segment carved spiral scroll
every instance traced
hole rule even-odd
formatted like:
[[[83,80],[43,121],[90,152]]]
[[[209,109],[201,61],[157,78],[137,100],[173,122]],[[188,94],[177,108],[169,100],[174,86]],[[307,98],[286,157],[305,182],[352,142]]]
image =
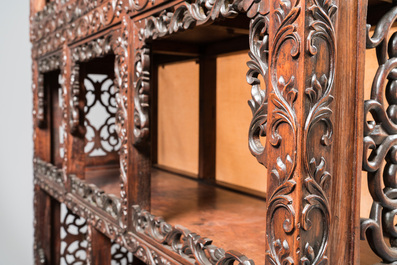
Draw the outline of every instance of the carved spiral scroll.
[[[247,64],[249,68],[247,75],[247,82],[252,86],[251,91],[252,99],[248,102],[252,112],[253,118],[252,118],[249,130],[249,146],[251,153],[259,160],[257,161],[266,166],[266,151],[261,142],[261,137],[266,137],[267,123],[267,99],[268,101],[266,90],[262,90],[260,77],[267,81],[268,77],[268,22],[269,24],[268,13],[265,16],[259,15],[251,21],[250,28],[250,34],[249,38],[250,50],[249,55],[251,59]],[[267,84],[263,82],[263,86],[267,86]]]
[[[366,237],[371,248],[385,263],[393,263],[397,261],[397,231],[394,220],[397,215],[397,184],[396,180],[397,166],[397,77],[397,33],[395,33],[388,39],[391,32],[391,26],[397,19],[397,7],[394,7],[380,20],[372,37],[369,34],[370,25],[367,26],[367,49],[376,48],[379,66],[372,85],[371,98],[364,103],[364,140],[363,169],[367,172],[369,190],[374,202],[368,219],[361,219],[361,237],[364,239]],[[390,241],[390,245],[385,242],[387,237]],[[386,98],[388,105],[384,104],[384,96]]]

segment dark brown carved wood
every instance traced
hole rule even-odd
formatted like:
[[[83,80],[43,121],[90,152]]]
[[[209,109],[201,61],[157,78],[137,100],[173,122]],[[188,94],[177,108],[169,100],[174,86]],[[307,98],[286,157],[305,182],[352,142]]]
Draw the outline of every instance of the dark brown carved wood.
[[[34,130],[35,238],[35,264],[59,264],[68,255],[74,258],[72,262],[135,264],[144,262],[153,265],[190,264],[208,265],[253,264],[366,264],[371,261],[359,258],[359,207],[361,163],[368,172],[370,190],[374,199],[374,207],[370,218],[361,222],[362,234],[366,233],[371,248],[386,262],[396,262],[394,240],[394,144],[393,140],[394,90],[394,34],[388,42],[386,37],[395,18],[394,8],[381,20],[374,36],[367,37],[367,47],[378,49],[379,69],[374,82],[371,100],[363,102],[365,20],[368,7],[391,7],[390,1],[316,0],[201,0],[187,1],[57,0],[51,1],[31,0],[32,81]],[[266,200],[252,194],[225,191],[216,180],[216,59],[218,55],[249,49],[246,79],[252,90],[249,102],[253,117],[247,130],[248,147],[252,154],[267,170],[267,177],[268,188]],[[200,59],[199,181],[188,180],[150,167],[157,162],[157,66],[161,63],[176,62],[193,58]],[[96,101],[104,107],[104,123],[95,129],[89,117]],[[368,112],[373,115],[374,122],[366,120],[364,130],[361,124]],[[107,74],[103,81],[94,81],[92,74]],[[392,238],[391,247],[385,244],[384,232]],[[75,226],[79,232],[76,236],[67,229]],[[389,105],[387,111],[383,101],[383,89]],[[79,248],[71,250],[67,247],[76,241]],[[63,221],[61,204],[68,208]],[[106,79],[112,80],[112,85],[103,87]],[[59,235],[61,228],[67,232],[65,238]],[[367,16],[374,21],[379,19],[376,14]],[[381,173],[387,189],[382,190]],[[95,93],[93,103],[86,96]],[[103,155],[91,156],[96,149]],[[76,256],[79,251],[85,253],[85,257]],[[208,233],[217,240],[203,237]],[[108,105],[101,98],[108,96]],[[60,248],[62,239],[67,248]]]
[[[373,36],[370,36],[369,30],[371,26],[367,25],[367,40],[366,45],[368,49],[376,48],[379,67],[373,82],[370,99],[365,101],[364,139],[363,168],[367,172],[369,190],[374,201],[372,207],[369,219],[363,219],[361,222],[361,235],[363,239],[366,237],[370,246],[377,255],[387,264],[391,264],[397,261],[396,241],[397,235],[395,228],[395,218],[397,206],[396,199],[396,187],[395,179],[396,175],[395,142],[397,132],[395,111],[397,99],[395,94],[396,76],[395,72],[396,60],[397,55],[395,46],[397,33],[395,33],[389,38],[391,32],[391,28],[397,17],[397,8],[395,6],[380,20],[375,29]],[[387,239],[390,244],[386,243]]]

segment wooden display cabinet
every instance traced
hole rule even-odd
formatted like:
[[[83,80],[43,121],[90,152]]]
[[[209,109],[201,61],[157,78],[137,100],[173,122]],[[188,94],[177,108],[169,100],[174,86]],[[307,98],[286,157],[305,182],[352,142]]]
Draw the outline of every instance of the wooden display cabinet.
[[[396,151],[397,119],[396,115],[397,35],[393,26],[397,18],[396,2],[376,0],[128,0],[31,0],[31,28],[33,85],[34,153],[35,264],[130,264],[145,263],[153,265],[186,264],[212,265],[241,264],[393,264],[397,262],[397,232],[394,221],[397,212]],[[232,111],[240,112],[236,103],[222,104],[223,94],[242,90],[219,90],[219,84],[238,78],[232,75],[219,76],[219,57],[242,52],[248,55],[245,79],[251,90],[249,104],[252,113],[251,120],[239,121]],[[247,149],[263,167],[255,174],[245,157],[229,163],[229,167],[245,166],[246,171],[237,182],[218,179],[219,160],[226,161],[233,149],[217,148],[220,137],[230,137],[229,143],[246,143]],[[193,153],[180,154],[176,162],[194,161],[194,172],[187,172],[166,164],[162,158],[184,148],[164,152],[160,147],[168,138],[191,149]],[[172,80],[164,86],[160,77],[175,76],[173,72],[163,75],[162,67],[187,61],[196,62],[196,75],[188,68],[181,68],[175,77],[183,87],[172,91]],[[192,115],[180,120],[167,116],[160,107],[165,97],[176,114],[194,110]],[[196,101],[178,96],[179,103],[165,96],[184,89],[195,89]],[[217,126],[222,123],[237,132],[246,129],[246,137],[220,135]],[[360,199],[373,204],[369,217],[360,210]],[[366,50],[376,49],[377,61],[366,59]],[[368,188],[361,185],[362,175],[368,179]],[[219,113],[221,106],[227,106],[221,119]],[[251,185],[241,185],[245,177]],[[365,69],[372,63],[373,73]]]

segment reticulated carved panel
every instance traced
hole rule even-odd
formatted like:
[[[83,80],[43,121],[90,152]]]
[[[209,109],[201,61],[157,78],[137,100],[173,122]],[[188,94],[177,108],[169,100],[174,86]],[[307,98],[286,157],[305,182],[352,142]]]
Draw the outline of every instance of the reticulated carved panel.
[[[105,156],[111,153],[117,153],[120,147],[120,141],[116,130],[115,119],[115,115],[117,110],[116,99],[116,91],[113,83],[113,79],[107,75],[103,74],[88,74],[82,78],[84,78],[85,97],[84,116],[84,125],[86,129],[85,137],[86,141],[84,152],[89,156]]]
[[[126,224],[127,216],[125,187],[127,182],[128,150],[127,125],[128,119],[127,104],[130,74],[128,70],[129,60],[129,29],[128,18],[124,17],[120,26],[106,32],[97,38],[71,48],[71,92],[69,104],[69,116],[70,132],[76,136],[85,138],[85,158],[86,166],[106,165],[113,168],[120,167],[119,174],[121,182],[120,195],[123,202],[121,211],[111,216],[117,216],[119,223]]]
[[[397,131],[397,118],[396,114],[397,102],[397,74],[396,70],[397,64],[397,32],[392,33],[392,26],[397,19],[397,7],[394,7],[379,21],[372,36],[370,36],[371,25],[367,25],[367,49],[376,48],[379,67],[374,78],[371,90],[371,98],[364,103],[364,137],[363,170],[367,171],[368,186],[373,202],[369,218],[361,220],[361,234],[362,240],[366,237],[371,248],[385,263],[390,264],[397,262],[397,232],[395,224],[395,220],[397,213],[397,185],[396,181],[397,163],[396,155]]]
[[[73,213],[63,204],[61,204],[61,246],[60,244],[61,250],[60,249],[61,257],[61,265],[81,265],[86,264],[87,254],[87,242],[86,238],[87,230],[87,225],[85,219]]]

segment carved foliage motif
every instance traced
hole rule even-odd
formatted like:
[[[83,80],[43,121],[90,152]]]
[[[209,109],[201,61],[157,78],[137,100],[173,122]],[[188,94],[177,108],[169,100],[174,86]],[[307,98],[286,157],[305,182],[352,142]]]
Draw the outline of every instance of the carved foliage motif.
[[[156,16],[152,16],[145,19],[141,28],[138,34],[140,40],[144,42],[149,39],[154,39],[194,27],[211,23],[216,19],[223,18],[230,18],[236,16],[239,8],[243,8],[239,4],[242,0],[236,0],[228,2],[224,0],[216,0],[212,1],[206,0],[197,0],[190,3],[186,1],[180,4],[173,12],[165,11]]]
[[[44,190],[57,200],[64,203],[71,212],[77,216],[86,220],[86,225],[90,224],[96,229],[104,234],[116,243],[125,248],[132,253],[138,258],[152,265],[170,265],[176,263],[170,261],[168,256],[165,256],[154,249],[143,240],[130,233],[126,233],[124,229],[120,228],[114,221],[101,214],[96,211],[97,207],[96,203],[108,205],[105,209],[112,211],[113,207],[109,204],[107,196],[99,191],[93,189],[79,179],[74,178],[77,183],[74,187],[75,192],[81,192],[85,195],[87,191],[96,195],[90,196],[92,203],[82,203],[81,196],[75,193],[67,193],[62,180],[63,176],[62,170],[58,169],[54,166],[35,157],[34,162],[34,172],[35,176],[34,183]],[[43,250],[36,239],[35,244],[35,259],[45,261]],[[90,247],[87,244],[87,249]]]
[[[149,54],[150,50],[146,44],[147,40],[155,39],[196,26],[208,24],[219,18],[226,18],[236,16],[238,11],[240,0],[231,1],[230,3],[223,0],[207,1],[209,0],[198,0],[190,3],[186,2],[181,3],[173,12],[169,11],[163,11],[158,15],[149,17],[137,24],[139,42],[136,46],[135,53],[135,67],[134,84],[135,90],[134,103],[135,107],[134,112],[134,138],[133,143],[136,145],[146,140],[149,134],[149,91],[150,61]]]
[[[315,57],[320,51],[326,53],[328,57],[326,70],[321,69],[321,66],[314,65],[311,79],[307,80],[310,85],[306,88],[305,93],[310,105],[304,128],[304,160],[305,168],[309,175],[305,178],[304,182],[307,193],[304,198],[304,204],[302,214],[302,228],[310,233],[312,226],[310,219],[311,212],[318,211],[322,214],[322,232],[313,237],[315,241],[306,243],[303,257],[301,259],[302,263],[307,264],[322,264],[328,261],[326,254],[329,236],[330,222],[330,214],[329,193],[331,177],[331,173],[327,170],[327,160],[333,156],[330,153],[333,133],[332,112],[330,105],[333,99],[332,92],[334,84],[336,52],[336,41],[334,25],[334,20],[337,9],[332,1],[313,0],[313,4],[309,9],[312,19],[310,23],[310,30],[307,39],[307,51],[310,57]],[[321,123],[326,127],[319,143],[315,142],[309,137],[314,128]],[[323,153],[310,151],[310,145],[317,145],[321,146],[326,150]],[[321,42],[324,42],[326,46],[320,46]],[[317,76],[321,76],[318,80]]]
[[[136,52],[135,57],[135,62],[134,89],[134,135],[135,139],[134,143],[139,144],[148,137],[149,133],[149,104],[150,82],[149,76],[150,66],[150,59],[149,54],[150,50],[144,46]]]
[[[63,44],[72,42],[85,37],[109,26],[120,19],[124,10],[124,5],[122,0],[98,1],[76,0],[70,1],[53,1],[45,6],[44,10],[36,13],[32,19],[31,28],[31,41],[35,43],[35,48],[36,52],[34,57],[41,56],[57,49],[61,48]]]
[[[387,263],[393,263],[397,261],[397,231],[395,225],[395,218],[397,214],[397,188],[396,177],[397,161],[396,157],[397,131],[397,118],[396,114],[397,102],[396,92],[397,84],[397,55],[396,51],[397,37],[397,33],[393,33],[389,40],[392,25],[397,19],[397,7],[393,7],[379,22],[375,29],[374,35],[371,38],[369,30],[371,26],[367,25],[367,49],[376,48],[379,66],[372,85],[371,98],[364,103],[364,138],[363,169],[367,172],[369,190],[374,202],[368,219],[361,219],[361,235],[362,239],[367,238],[369,244],[373,251]],[[390,244],[386,244],[386,238],[389,238]],[[383,101],[386,96],[387,104]]]
[[[262,144],[260,138],[266,136],[267,124],[267,116],[268,100],[266,90],[262,90],[260,77],[262,77],[265,83],[262,84],[262,86],[267,86],[268,74],[268,43],[269,39],[268,32],[268,26],[269,20],[268,14],[264,16],[259,15],[251,21],[250,28],[250,34],[249,38],[250,50],[249,55],[251,59],[247,64],[249,68],[247,75],[247,82],[252,86],[251,91],[252,99],[248,102],[252,112],[253,118],[252,118],[249,130],[249,146],[251,153],[259,160],[257,161],[266,166],[266,152],[265,148]]]
[[[82,198],[90,204],[102,210],[109,215],[114,218],[119,219],[121,204],[120,199],[116,196],[112,194],[107,194],[103,191],[99,189],[93,184],[88,184],[81,180],[77,177],[73,175],[69,175],[71,186],[71,193],[76,195]]]

